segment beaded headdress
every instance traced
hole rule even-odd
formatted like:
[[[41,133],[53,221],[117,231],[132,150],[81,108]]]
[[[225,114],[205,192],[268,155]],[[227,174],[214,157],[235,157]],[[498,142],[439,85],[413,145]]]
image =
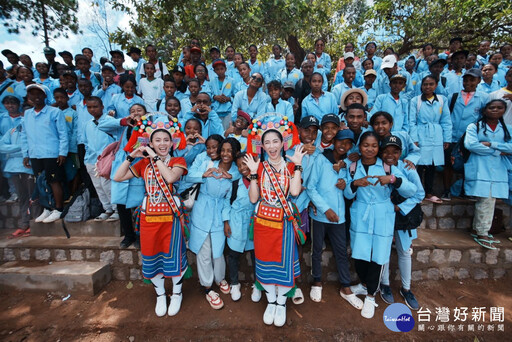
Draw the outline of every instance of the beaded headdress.
[[[182,126],[175,117],[170,120],[165,116],[149,116],[143,115],[133,128],[132,134],[128,142],[124,148],[125,151],[130,152],[141,146],[148,146],[152,135],[156,132],[162,130],[167,131],[171,136],[173,143],[173,150],[186,148],[186,139],[182,130]]]
[[[286,151],[292,148],[300,142],[297,128],[292,121],[289,121],[287,116],[284,116],[278,113],[271,112],[259,115],[253,119],[248,128],[247,149],[247,153],[251,155],[260,155],[262,148],[262,143],[261,138],[266,131],[272,130],[281,134],[283,138],[284,150]]]

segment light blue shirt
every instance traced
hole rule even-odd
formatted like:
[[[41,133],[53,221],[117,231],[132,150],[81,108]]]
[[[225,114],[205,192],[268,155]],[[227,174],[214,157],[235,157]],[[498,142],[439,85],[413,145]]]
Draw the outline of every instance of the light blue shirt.
[[[323,92],[321,96],[318,99],[318,101],[310,94],[303,99],[302,104],[302,118],[311,115],[315,116],[320,122],[323,116],[327,114],[338,114],[338,106],[335,97],[332,93],[328,92]]]
[[[289,72],[285,67],[278,72],[277,79],[283,84],[286,82],[291,82],[295,85],[298,81],[304,77],[303,72],[297,69],[298,68],[294,68],[290,71]]]
[[[281,99],[278,99],[278,103],[274,106],[272,102],[267,103],[265,112],[274,112],[282,114],[283,116],[287,116],[290,122],[294,122],[294,118],[293,107],[290,103]]]
[[[247,90],[242,90],[235,94],[233,104],[231,110],[232,121],[236,120],[238,110],[240,109],[249,114],[253,118],[258,115],[265,113],[267,103],[270,101],[270,97],[261,90],[257,91],[250,103],[249,102],[247,94]]]
[[[205,121],[198,119],[201,123],[202,127],[202,131],[201,135],[205,138],[208,138],[210,135],[215,134],[223,135],[224,131],[223,125],[221,120],[216,112],[213,109],[208,115],[208,119]],[[195,113],[189,111],[185,113],[183,120],[186,123],[189,119],[194,118],[198,118]]]
[[[109,108],[111,105],[113,100],[113,96],[117,94],[120,94],[122,91],[121,87],[114,83],[113,83],[105,90],[102,89],[101,85],[95,88],[92,94],[94,96],[100,97],[102,100],[104,108]]]
[[[115,110],[115,118],[123,118],[129,115],[129,110],[132,105],[136,104],[140,104],[144,105],[144,100],[136,94],[131,99],[126,98],[125,93],[120,93],[112,95],[112,101],[108,107],[105,107],[107,112],[111,110]]]
[[[415,91],[411,79],[411,75],[407,72],[399,71],[397,72],[406,77],[406,84],[404,88],[401,92],[401,97],[403,96],[405,100],[410,100],[414,95]],[[389,82],[389,77],[384,73],[383,77],[379,77],[377,81],[377,96],[383,94],[390,93],[391,89]]]
[[[452,138],[451,142],[458,142],[458,141],[466,131],[469,124],[474,123],[481,118],[481,112],[489,100],[488,94],[482,92],[476,91],[471,99],[465,104],[464,98],[461,92],[459,92],[454,106],[450,116],[452,123]],[[451,102],[454,95],[453,93],[452,95],[448,97],[448,101]]]
[[[235,86],[234,81],[231,77],[226,76],[222,84],[217,77],[211,79],[210,85],[212,92],[212,108],[222,117],[226,116],[226,115],[231,113],[232,101],[235,94]],[[221,103],[213,99],[213,97],[221,94],[227,96],[231,100],[225,103]]]
[[[368,122],[375,112],[382,111],[389,113],[393,118],[393,124],[391,132],[393,133],[399,131],[408,132],[409,128],[408,117],[409,105],[409,101],[405,100],[400,95],[399,101],[395,100],[391,94],[387,93],[388,94],[382,94],[377,96],[373,107],[368,118]]]
[[[251,69],[251,74],[258,73],[260,73],[263,77],[266,74],[265,63],[257,59],[256,60],[253,64],[250,59],[246,61],[249,65]]]
[[[15,126],[8,130],[0,139],[0,153],[6,162],[3,166],[3,170],[4,174],[9,174],[22,173],[31,174],[33,173],[31,168],[26,168],[23,164],[23,159],[21,134],[23,118],[21,115],[20,117],[14,118]]]
[[[286,64],[285,60],[283,56],[282,55],[280,59],[276,59],[273,57],[271,58],[266,62],[265,67],[266,72],[265,79],[267,83],[273,80],[277,80],[278,78],[278,73],[279,73],[281,69],[285,68],[285,64]]]
[[[103,120],[105,120],[107,114],[103,114],[97,121],[91,116],[91,118],[85,125],[84,138],[85,136],[85,151],[86,149],[84,160],[85,164],[96,164],[97,158],[103,151],[107,146],[116,140],[113,135],[106,132],[98,128],[98,123]]]

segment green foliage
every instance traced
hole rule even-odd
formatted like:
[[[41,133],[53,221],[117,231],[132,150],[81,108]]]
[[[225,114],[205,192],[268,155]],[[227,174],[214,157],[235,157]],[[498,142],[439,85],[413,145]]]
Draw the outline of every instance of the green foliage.
[[[44,31],[45,21],[47,22],[48,38],[56,38],[61,36],[68,37],[68,32],[76,33],[80,32],[77,19],[78,4],[78,0],[3,0],[0,6],[0,18],[9,33],[19,33],[21,29],[31,27],[33,36],[41,35]],[[46,13],[46,19],[43,14]]]
[[[373,28],[375,33],[379,31],[382,33],[378,40],[396,48],[400,54],[407,53],[429,42],[441,49],[447,48],[451,37],[462,37],[465,48],[475,51],[481,39],[490,39],[495,47],[509,40],[512,32],[512,2],[508,0],[396,0],[375,0],[374,5],[367,15],[368,28]]]

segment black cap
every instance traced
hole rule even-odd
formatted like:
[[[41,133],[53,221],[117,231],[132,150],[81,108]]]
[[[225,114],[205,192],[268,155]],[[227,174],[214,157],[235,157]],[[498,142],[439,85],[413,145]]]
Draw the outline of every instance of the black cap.
[[[71,53],[70,52],[65,50],[66,51],[59,52],[59,55],[62,57],[66,56],[73,57]]]
[[[46,47],[43,49],[43,53],[46,55],[55,55],[56,53],[55,49],[54,49],[50,47]]]
[[[117,54],[118,54],[124,57],[124,53],[120,50],[112,50],[111,52],[110,50],[110,55],[113,56]]]
[[[177,65],[173,68],[172,73],[178,72],[183,74],[184,75],[185,75],[185,71],[184,69],[181,65]]]
[[[129,51],[127,53],[128,57],[129,56],[133,53],[135,53],[139,55],[141,55],[142,52],[141,49],[140,49],[136,47],[130,47]]]
[[[453,57],[454,58],[458,55],[462,54],[463,55],[467,58],[469,54],[469,51],[465,50],[460,50],[455,52],[449,57],[451,57],[453,61]]]
[[[81,60],[82,59],[88,61],[90,60],[86,57],[87,56],[81,54],[77,54],[76,56],[75,54],[75,61]]]
[[[392,135],[389,136],[384,138],[381,142],[380,148],[383,150],[384,149],[389,146],[395,146],[399,148],[400,149],[402,149],[402,143],[400,138],[396,136]]]
[[[323,125],[330,122],[333,123],[334,123],[338,126],[340,126],[340,119],[338,115],[334,114],[327,114],[323,116],[321,121],[321,125]]]
[[[313,116],[307,116],[303,118],[302,118],[299,124],[300,127],[305,129],[306,128],[313,126],[320,127],[320,124],[317,118]]]
[[[476,78],[482,78],[482,71],[480,69],[476,68],[471,68],[464,73],[463,78],[467,76],[472,76]]]
[[[214,47],[210,48],[209,52],[211,53],[212,51],[216,51],[220,53],[221,52],[219,48],[216,46],[212,46]]]
[[[16,55],[14,56],[18,57],[18,54],[17,54],[11,50],[9,49],[5,49],[0,52],[6,57],[8,57],[8,55]]]
[[[447,64],[447,60],[440,58],[438,58],[431,62],[430,66],[429,64],[429,69],[433,67],[434,65],[438,64],[442,64],[443,66],[443,67]]]
[[[449,43],[451,44],[456,41],[458,41],[462,43],[463,41],[461,37],[455,37],[449,40],[451,41]]]

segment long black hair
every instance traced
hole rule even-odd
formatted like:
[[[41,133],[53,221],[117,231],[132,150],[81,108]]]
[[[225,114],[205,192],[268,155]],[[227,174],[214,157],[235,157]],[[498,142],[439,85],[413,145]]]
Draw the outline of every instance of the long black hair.
[[[482,115],[481,119],[478,120],[476,124],[477,134],[479,131],[480,126],[482,126],[484,135],[486,135],[487,129],[487,119],[486,112],[488,108],[492,103],[496,102],[500,102],[505,108],[506,110],[507,106],[507,105],[505,101],[501,99],[496,99],[489,101],[482,110]],[[502,116],[498,119],[502,126],[504,131],[504,141],[506,142],[511,140],[511,136],[506,125]]]
[[[239,153],[241,149],[241,145],[239,141],[235,138],[233,137],[229,137],[227,138],[226,138],[219,144],[218,149],[218,155],[220,156],[222,148],[222,146],[226,143],[230,144],[232,149],[232,162],[236,162],[236,157],[238,153]]]

